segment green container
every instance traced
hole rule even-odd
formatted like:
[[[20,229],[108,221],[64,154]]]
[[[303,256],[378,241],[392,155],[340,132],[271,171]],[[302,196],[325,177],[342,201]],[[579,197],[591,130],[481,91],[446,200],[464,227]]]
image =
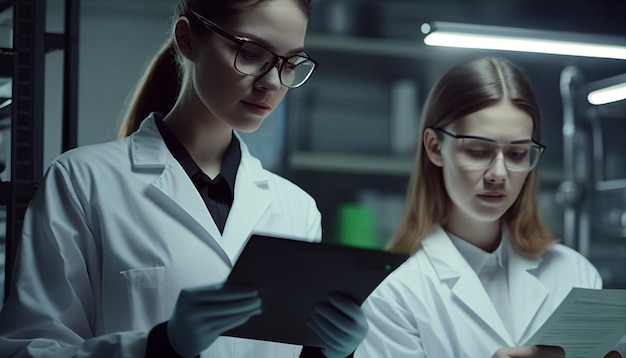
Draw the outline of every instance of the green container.
[[[360,204],[348,203],[340,206],[338,212],[338,231],[337,240],[339,244],[364,248],[380,249],[381,246],[376,234],[376,219],[373,210],[369,207]]]

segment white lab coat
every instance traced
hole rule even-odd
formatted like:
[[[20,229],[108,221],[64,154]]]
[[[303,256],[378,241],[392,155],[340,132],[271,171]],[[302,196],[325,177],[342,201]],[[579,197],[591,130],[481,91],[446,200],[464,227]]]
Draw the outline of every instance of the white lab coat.
[[[265,170],[241,142],[242,156],[236,179],[234,201],[224,231],[221,235],[195,186],[164,144],[153,118],[149,117],[133,136],[113,142],[82,147],[63,154],[53,162],[25,217],[23,238],[14,277],[11,295],[0,316],[0,357],[18,356],[53,357],[143,357],[148,331],[155,325],[169,319],[180,290],[185,287],[214,284],[225,281],[249,236],[254,232],[319,241],[321,237],[321,216],[313,199],[294,184]],[[201,356],[218,358],[237,357],[299,357],[300,346],[225,337],[221,337]]]
[[[514,330],[514,336],[507,330],[475,272],[460,253],[442,228],[438,226],[423,242],[421,248],[376,288],[363,305],[369,324],[368,335],[356,351],[355,358],[392,358],[490,358],[498,348],[523,345],[557,307],[573,287],[601,288],[602,283],[599,273],[581,254],[560,244],[555,245],[536,259],[525,258],[514,251],[511,246],[507,245],[509,265],[508,280]]]

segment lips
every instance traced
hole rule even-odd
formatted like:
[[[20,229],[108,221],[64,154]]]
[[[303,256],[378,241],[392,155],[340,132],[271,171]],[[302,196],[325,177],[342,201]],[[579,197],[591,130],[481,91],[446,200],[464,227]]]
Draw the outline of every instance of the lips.
[[[503,193],[491,192],[486,192],[488,193],[477,194],[478,198],[484,202],[491,203],[500,203],[504,201],[506,197]]]
[[[263,110],[271,110],[272,108],[270,105],[264,102],[254,102],[242,101],[246,104],[250,106],[256,107]]]
[[[478,196],[493,197],[504,197],[505,195],[504,193],[500,192],[484,192],[486,193],[478,194]]]
[[[243,104],[251,111],[258,114],[265,114],[269,113],[272,109],[273,108],[269,105],[263,102],[252,102],[242,101]]]

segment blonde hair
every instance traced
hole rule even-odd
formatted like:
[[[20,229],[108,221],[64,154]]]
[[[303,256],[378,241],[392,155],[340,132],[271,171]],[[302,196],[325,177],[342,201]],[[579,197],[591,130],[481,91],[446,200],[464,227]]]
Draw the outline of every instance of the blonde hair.
[[[422,114],[419,140],[415,164],[409,183],[404,212],[399,226],[388,247],[390,251],[411,254],[418,250],[422,241],[438,225],[444,224],[447,218],[447,213],[451,202],[444,185],[442,169],[436,166],[427,158],[422,140],[426,128],[444,127],[465,116],[495,104],[505,98],[530,115],[533,121],[533,139],[540,142],[540,115],[538,103],[530,82],[520,69],[504,59],[488,57],[457,65],[451,69],[438,81],[429,94]],[[516,201],[503,216],[503,223],[509,228],[512,245],[520,254],[530,257],[535,257],[543,252],[556,242],[554,236],[540,216],[536,196],[537,169],[535,167],[529,174]]]
[[[119,128],[118,137],[122,138],[131,134],[137,130],[141,122],[152,112],[168,113],[173,107],[178,97],[181,87],[182,78],[179,74],[177,53],[174,42],[171,38],[159,51],[148,65],[143,75],[138,82],[134,92],[131,97],[130,104]]]

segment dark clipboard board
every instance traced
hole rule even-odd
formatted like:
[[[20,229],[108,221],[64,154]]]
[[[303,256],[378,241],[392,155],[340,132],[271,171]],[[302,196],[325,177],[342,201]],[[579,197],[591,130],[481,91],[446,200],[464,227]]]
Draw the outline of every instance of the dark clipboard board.
[[[305,324],[313,304],[324,301],[329,292],[337,292],[345,294],[360,305],[380,282],[407,259],[409,255],[324,243],[317,243],[259,235],[252,235],[234,266],[227,280],[227,284],[238,284],[251,285],[257,288],[263,303],[263,312],[251,318],[244,324],[221,335],[293,344],[314,347],[323,347],[322,341]]]

